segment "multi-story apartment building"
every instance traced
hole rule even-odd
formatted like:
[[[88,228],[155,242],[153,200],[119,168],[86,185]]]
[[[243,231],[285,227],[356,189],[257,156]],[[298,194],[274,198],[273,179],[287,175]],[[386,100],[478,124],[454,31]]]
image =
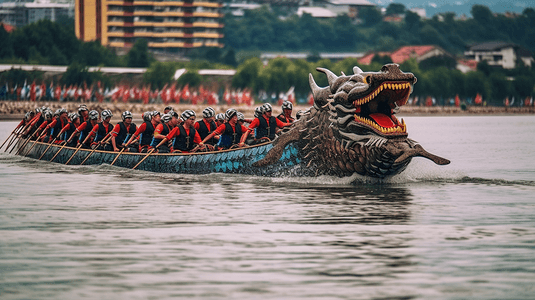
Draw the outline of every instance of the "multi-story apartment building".
[[[16,27],[22,27],[34,22],[45,19],[47,20],[56,21],[62,16],[67,17],[72,17],[73,8],[71,4],[65,3],[55,3],[47,1],[31,2],[26,2],[16,0],[18,1],[6,2],[0,3],[0,21],[4,22]]]
[[[223,16],[220,11],[222,4],[216,0],[155,0],[149,1],[127,0],[75,0],[75,31],[78,38],[84,41],[100,40],[102,45],[118,48],[127,48],[132,46],[137,39],[147,39],[149,48],[156,50],[164,50],[171,49],[181,51],[193,48],[204,47],[223,47],[221,40],[223,36],[222,31],[223,25],[221,20]]]

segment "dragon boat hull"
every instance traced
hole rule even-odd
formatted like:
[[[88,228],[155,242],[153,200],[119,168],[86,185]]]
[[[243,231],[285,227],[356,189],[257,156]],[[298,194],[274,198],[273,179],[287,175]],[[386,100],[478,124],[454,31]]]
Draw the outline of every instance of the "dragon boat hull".
[[[155,153],[148,156],[136,169],[154,172],[165,173],[200,174],[204,174],[217,172],[222,173],[234,173],[265,176],[277,176],[286,174],[301,175],[306,174],[296,174],[302,161],[295,144],[290,144],[286,146],[281,157],[278,162],[269,166],[257,167],[252,164],[262,159],[273,147],[272,142],[249,147],[213,152],[191,153],[169,153],[163,154]],[[90,165],[111,164],[119,153],[109,151],[85,149],[80,149],[72,158],[68,165],[79,165],[90,155],[83,165]],[[37,159],[43,155],[41,160],[49,162],[60,149],[59,145],[50,145],[46,143],[29,141],[20,152],[25,154],[26,157]],[[134,153],[122,152],[113,166],[132,168],[148,155],[144,153]],[[65,164],[77,150],[72,147],[64,147],[54,159],[54,163]],[[26,153],[31,148],[30,152]]]

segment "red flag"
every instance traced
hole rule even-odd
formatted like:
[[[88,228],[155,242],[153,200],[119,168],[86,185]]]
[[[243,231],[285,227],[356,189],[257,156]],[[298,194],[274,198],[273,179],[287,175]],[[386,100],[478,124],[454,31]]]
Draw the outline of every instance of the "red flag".
[[[478,92],[475,98],[475,104],[479,104],[478,105],[482,103],[482,97]]]

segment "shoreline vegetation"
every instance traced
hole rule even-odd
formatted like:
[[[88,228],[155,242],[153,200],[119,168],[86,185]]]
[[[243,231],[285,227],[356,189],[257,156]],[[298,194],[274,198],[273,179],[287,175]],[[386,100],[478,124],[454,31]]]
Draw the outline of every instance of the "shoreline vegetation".
[[[94,109],[100,112],[105,109],[110,109],[112,112],[116,121],[120,120],[120,116],[123,111],[128,110],[134,114],[135,119],[141,119],[142,112],[155,110],[162,111],[168,105],[172,107],[179,113],[187,109],[191,109],[197,113],[199,119],[202,115],[202,110],[208,106],[207,104],[200,104],[194,105],[185,103],[183,104],[169,103],[171,104],[157,103],[144,104],[138,103],[106,102],[102,103],[94,102],[50,102],[46,101],[42,102],[18,101],[0,101],[0,120],[21,120],[27,111],[33,110],[37,107],[46,106],[50,108],[54,111],[60,108],[64,108],[71,112],[76,112],[80,104],[86,104],[90,109]],[[535,114],[535,106],[513,107],[479,106],[468,106],[464,111],[460,107],[450,106],[418,106],[406,105],[400,108],[399,116],[451,116],[496,115],[518,115]],[[254,106],[240,105],[212,105],[217,113],[224,113],[228,108],[232,107],[245,114],[246,117],[252,117],[256,106],[260,105],[260,102]],[[300,110],[305,110],[311,106],[307,104],[295,104],[293,111],[293,116]],[[277,115],[281,112],[281,108],[275,104],[274,111]]]

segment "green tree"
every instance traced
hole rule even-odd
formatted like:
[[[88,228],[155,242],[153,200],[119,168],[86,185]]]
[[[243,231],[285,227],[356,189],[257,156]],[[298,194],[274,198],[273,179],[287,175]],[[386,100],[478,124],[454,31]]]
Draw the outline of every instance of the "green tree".
[[[389,16],[394,15],[400,15],[405,13],[406,9],[406,8],[403,4],[397,3],[392,3],[387,6],[385,15]]]
[[[465,90],[468,97],[474,98],[479,92],[485,101],[488,101],[491,97],[491,89],[490,84],[486,78],[485,74],[481,72],[477,71],[475,72],[471,72],[467,73],[466,77]]]
[[[176,68],[175,64],[171,63],[157,62],[157,61],[152,63],[143,76],[145,82],[150,84],[152,88],[156,88],[160,89],[167,83],[171,81],[175,73],[177,68]]]
[[[359,10],[359,14],[358,17],[362,20],[363,20],[365,26],[370,27],[374,26],[382,22],[382,17],[381,13],[377,8],[373,6],[374,7],[364,7]]]
[[[233,77],[232,82],[232,86],[238,88],[242,88],[249,87],[257,91],[259,84],[257,81],[261,69],[263,65],[259,58],[250,58],[243,63],[238,66],[236,73]]]
[[[202,81],[202,75],[198,74],[197,70],[188,70],[186,73],[179,77],[177,81],[179,85],[183,85],[182,86],[187,84],[191,87],[195,87],[199,85]]]
[[[421,19],[419,15],[418,14],[411,11],[407,11],[405,15],[405,23],[407,30],[417,32],[419,27],[420,27]]]
[[[233,48],[229,48],[223,57],[222,62],[227,65],[231,66],[236,67],[238,64],[236,60],[236,54]]]
[[[13,49],[11,40],[10,35],[0,23],[0,41],[2,41],[2,45],[0,47],[0,59],[7,58],[11,58],[13,55]]]
[[[523,99],[533,94],[534,86],[534,80],[532,77],[524,76],[517,76],[513,82],[514,89],[515,91],[515,95],[519,96],[520,98],[519,100]]]
[[[87,67],[75,62],[67,68],[66,72],[62,75],[61,79],[61,83],[67,85],[80,85],[85,82],[89,86],[93,81],[92,76]]]
[[[492,73],[489,77],[489,82],[492,89],[492,94],[489,103],[500,105],[506,97],[511,97],[513,94],[513,85],[511,81],[507,79],[505,75],[501,73]]]
[[[134,45],[130,50],[127,55],[127,66],[129,67],[144,68],[150,66],[150,56],[148,50],[148,45],[147,40],[143,39],[137,39]]]

